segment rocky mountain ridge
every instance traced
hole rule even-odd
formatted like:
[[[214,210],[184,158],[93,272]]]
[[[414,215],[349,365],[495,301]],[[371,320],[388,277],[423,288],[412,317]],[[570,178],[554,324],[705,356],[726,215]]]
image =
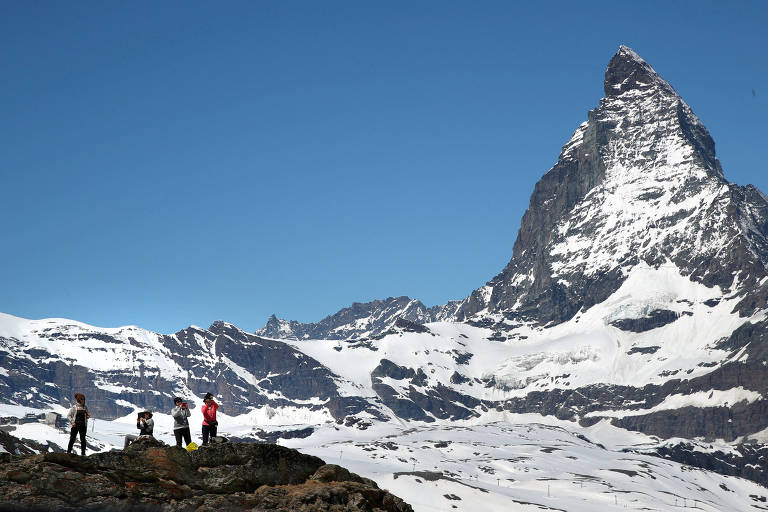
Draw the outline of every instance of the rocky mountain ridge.
[[[230,414],[243,414],[255,407],[296,407],[310,412],[322,409],[324,417],[343,416],[369,410],[376,418],[381,416],[376,407],[360,398],[340,395],[338,378],[316,361],[283,342],[256,337],[224,322],[216,322],[208,329],[190,327],[172,335],[164,335],[133,327],[102,329],[77,322],[53,320],[28,321],[0,314],[2,332],[0,337],[0,390],[6,402],[44,409],[53,404],[69,404],[75,389],[85,393],[92,410],[101,417],[113,418],[132,413],[135,407],[158,411],[170,409],[173,396],[195,397],[210,391],[227,404]]]
[[[319,322],[306,324],[293,321],[282,320],[272,315],[265,326],[254,333],[257,335],[277,339],[290,340],[313,339],[360,339],[378,336],[394,327],[398,319],[421,324],[451,319],[459,306],[459,301],[452,302],[444,306],[435,306],[428,308],[420,301],[404,296],[362,303],[354,303],[349,307],[325,318]]]

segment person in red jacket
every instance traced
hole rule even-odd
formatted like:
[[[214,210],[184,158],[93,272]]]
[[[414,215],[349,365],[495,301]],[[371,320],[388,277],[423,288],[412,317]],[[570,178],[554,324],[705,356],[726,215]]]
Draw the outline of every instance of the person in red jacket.
[[[216,436],[218,423],[216,419],[216,412],[219,406],[213,399],[213,395],[210,393],[206,393],[204,400],[204,404],[201,409],[203,415],[202,432],[202,444],[206,446],[209,442],[209,438]]]

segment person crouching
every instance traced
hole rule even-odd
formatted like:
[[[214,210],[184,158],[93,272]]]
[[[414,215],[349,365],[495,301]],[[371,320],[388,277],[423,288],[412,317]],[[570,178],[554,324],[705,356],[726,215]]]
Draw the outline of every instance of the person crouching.
[[[140,432],[140,436],[148,436],[153,437],[154,421],[152,418],[152,412],[146,411],[139,416],[137,423],[137,427]]]
[[[139,435],[126,435],[124,449],[128,447],[133,442],[142,436],[146,436],[153,437],[154,420],[152,418],[152,413],[149,411],[145,411],[138,414],[136,427],[139,429]]]

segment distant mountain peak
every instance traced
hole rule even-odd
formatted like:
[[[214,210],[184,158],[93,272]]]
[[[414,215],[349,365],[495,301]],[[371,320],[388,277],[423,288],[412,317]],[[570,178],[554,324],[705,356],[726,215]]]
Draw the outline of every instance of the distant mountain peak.
[[[667,82],[643,59],[629,47],[622,45],[610,61],[606,70],[604,85],[604,90],[607,97],[618,96],[630,90],[642,90],[657,87],[666,92],[677,95],[671,85]]]
[[[362,303],[356,302],[319,322],[307,324],[281,319],[272,314],[265,326],[254,333],[260,336],[278,339],[339,339],[364,338],[379,335],[393,328],[398,319],[420,323],[444,319],[442,306],[427,308],[421,301],[404,296],[399,296]]]

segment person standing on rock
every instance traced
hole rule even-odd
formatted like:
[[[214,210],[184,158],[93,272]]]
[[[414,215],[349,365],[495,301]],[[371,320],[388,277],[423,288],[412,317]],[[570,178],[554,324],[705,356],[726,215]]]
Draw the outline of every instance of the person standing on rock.
[[[77,436],[80,435],[81,455],[85,457],[86,443],[86,437],[87,421],[90,417],[85,401],[85,396],[79,392],[74,395],[76,402],[70,409],[68,416],[71,425],[70,438],[67,453],[71,453]]]
[[[202,432],[202,445],[204,446],[209,443],[209,438],[215,437],[217,433],[217,427],[218,423],[216,419],[216,412],[219,406],[213,399],[213,395],[210,393],[206,393],[204,400],[204,404],[201,409],[203,415]]]
[[[191,443],[191,436],[188,419],[191,415],[187,403],[183,401],[180,397],[175,397],[174,400],[175,407],[172,409],[171,414],[174,419],[174,432],[177,447],[182,447],[182,436],[187,446]]]

